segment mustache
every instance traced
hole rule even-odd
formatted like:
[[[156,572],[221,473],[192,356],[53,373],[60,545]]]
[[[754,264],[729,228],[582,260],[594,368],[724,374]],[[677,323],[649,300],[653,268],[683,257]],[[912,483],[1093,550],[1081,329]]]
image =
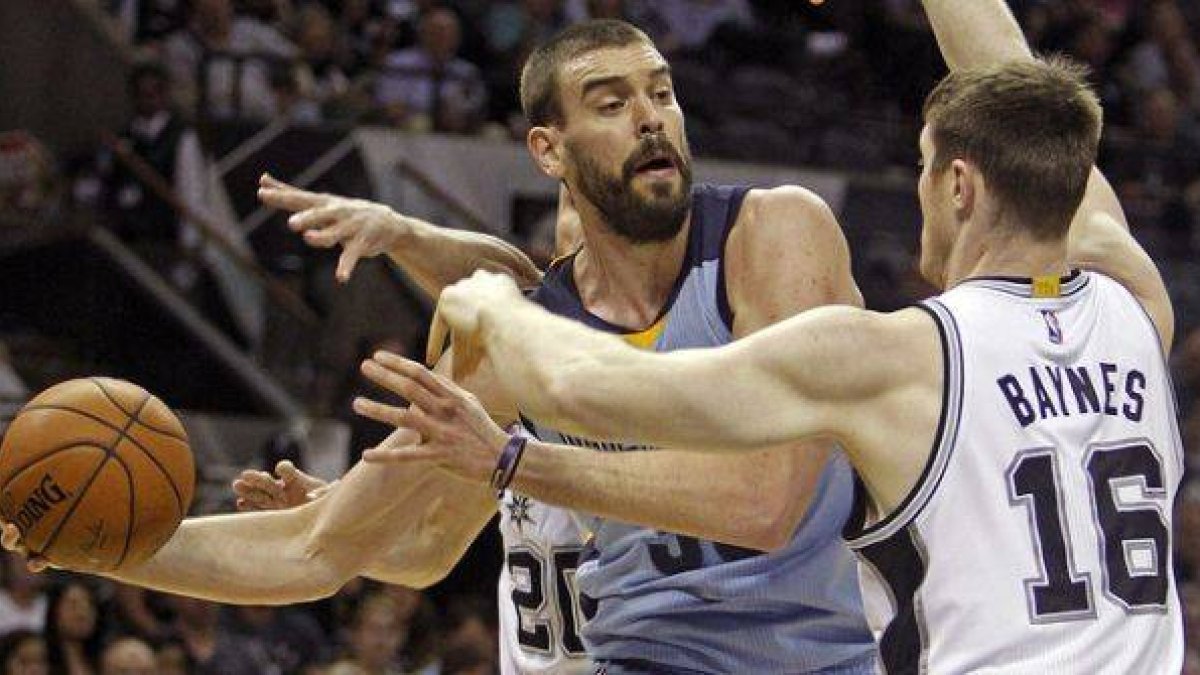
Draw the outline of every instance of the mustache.
[[[630,155],[624,163],[622,169],[623,176],[627,181],[632,180],[638,166],[658,155],[666,154],[677,169],[682,173],[686,172],[688,166],[687,162],[666,135],[659,133],[644,136],[637,147]]]

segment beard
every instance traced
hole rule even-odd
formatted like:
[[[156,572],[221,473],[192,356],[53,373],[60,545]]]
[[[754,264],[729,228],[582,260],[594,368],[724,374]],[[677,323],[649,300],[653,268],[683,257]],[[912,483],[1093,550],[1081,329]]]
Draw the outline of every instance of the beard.
[[[577,167],[578,187],[583,196],[598,209],[612,230],[634,244],[668,241],[679,233],[690,211],[692,180],[690,157],[685,144],[683,153],[679,152],[663,134],[645,136],[622,166],[619,177],[609,174],[587,154],[568,144],[569,149]],[[673,181],[653,181],[649,186],[650,196],[643,196],[636,191],[633,182],[637,175],[637,167],[656,155],[664,153],[669,156],[680,177],[680,190],[676,193]]]

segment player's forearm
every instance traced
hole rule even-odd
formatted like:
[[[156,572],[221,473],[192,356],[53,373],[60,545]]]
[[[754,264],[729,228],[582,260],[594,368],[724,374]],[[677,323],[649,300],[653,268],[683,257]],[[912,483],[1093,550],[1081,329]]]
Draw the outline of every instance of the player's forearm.
[[[494,236],[438,226],[410,217],[407,234],[389,251],[389,257],[409,275],[427,294],[436,299],[445,287],[468,276],[478,268],[509,275],[521,286],[532,286],[540,280],[541,273],[529,258],[516,247]]]
[[[1004,0],[922,0],[944,58],[952,70],[990,65],[1006,61],[1032,58],[1026,39]]]
[[[496,500],[490,488],[468,483],[436,470],[429,470],[435,479],[425,485],[422,491],[412,494],[407,501],[423,510],[424,516],[387,551],[373,560],[363,572],[364,576],[381,582],[416,588],[425,588],[442,580],[454,567],[495,512]]]
[[[824,462],[824,455],[798,456],[787,453],[808,451],[781,449],[734,457],[664,450],[612,452],[594,451],[530,441],[513,483],[514,490],[546,502],[612,519],[748,548],[771,550],[786,544],[803,514]],[[814,471],[794,462],[807,460],[819,468]],[[802,486],[792,479],[798,476],[806,480]]]
[[[168,543],[146,562],[109,575],[116,580],[160,591],[202,598],[217,602],[248,605],[283,604],[313,600],[334,593],[350,576],[340,570],[348,561],[335,559],[326,553],[314,555],[305,548],[305,533],[311,526],[314,514],[307,506],[285,511],[233,514],[186,519]]]

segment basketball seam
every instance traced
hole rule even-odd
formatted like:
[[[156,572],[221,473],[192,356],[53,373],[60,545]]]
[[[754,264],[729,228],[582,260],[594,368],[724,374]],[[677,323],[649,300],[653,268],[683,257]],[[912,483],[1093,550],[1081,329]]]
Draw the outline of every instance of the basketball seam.
[[[45,405],[39,405],[25,410],[50,410],[74,413],[94,421],[110,430],[122,433],[121,439],[127,440],[146,455],[167,480],[171,487],[178,504],[181,513],[183,510],[183,502],[181,493],[175,483],[174,478],[151,452],[135,439],[126,435],[120,428],[108,421],[86,411],[65,406]],[[187,441],[172,436],[173,439],[187,444]],[[136,421],[134,417],[130,417],[130,421]],[[97,446],[105,450],[104,446]],[[122,408],[122,412],[128,415]]]
[[[123,563],[127,556],[133,532],[136,508],[136,496],[137,492],[132,474],[124,459],[118,454],[114,452],[111,456],[125,473],[127,478],[127,482],[129,489],[129,512],[126,525],[123,549],[114,567],[119,568]]]
[[[89,378],[89,381],[98,388],[101,392],[114,406],[128,417],[135,419],[136,423],[150,430],[186,443],[187,439],[185,435],[182,437],[168,430],[147,423],[136,417],[134,413],[127,411],[113,395],[101,384],[97,378]]]
[[[80,490],[77,497],[72,503],[65,514],[47,540],[43,552],[51,549],[64,527],[78,507],[83,501],[86,494],[107,462],[116,456],[116,449],[122,440],[128,438],[127,433],[135,421],[136,417],[152,397],[147,393],[146,397],[142,400],[134,414],[130,416],[124,428],[120,429],[117,437],[110,447],[106,448],[106,455]],[[130,492],[131,496],[134,488],[131,483]]]
[[[77,448],[93,448],[101,451],[102,453],[107,454],[107,447],[90,441],[74,441],[69,444],[53,449],[22,465],[12,471],[8,479],[4,484],[3,488],[5,488],[20,476],[30,469],[36,466],[45,460],[55,456],[60,453]]]

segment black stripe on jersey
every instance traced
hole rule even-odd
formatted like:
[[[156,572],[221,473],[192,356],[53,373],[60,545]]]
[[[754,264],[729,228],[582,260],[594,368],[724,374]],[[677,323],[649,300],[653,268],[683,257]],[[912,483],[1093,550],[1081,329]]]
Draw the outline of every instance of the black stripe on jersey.
[[[894,616],[884,631],[879,643],[880,657],[887,675],[905,675],[921,672],[926,648],[924,628],[917,603],[917,593],[926,576],[927,566],[924,550],[914,527],[909,526],[898,530],[889,537],[861,548],[857,552],[864,562],[872,567],[879,578],[887,585],[893,604]]]
[[[1017,297],[1026,298],[1032,297],[1033,280],[1027,277],[992,276],[969,277],[960,283],[974,284]],[[1061,291],[1059,297],[1070,297],[1081,291],[1088,285],[1090,277],[1076,268],[1067,276],[1060,277]]]
[[[929,300],[916,306],[930,315],[938,329],[943,360],[943,388],[941,413],[929,457],[920,476],[902,502],[889,514],[870,526],[866,526],[870,497],[860,479],[856,474],[855,494],[851,514],[843,528],[842,536],[853,549],[891,536],[890,531],[905,526],[912,521],[929,500],[943,476],[957,439],[963,392],[963,360],[961,343],[956,322],[948,310],[935,300]]]

